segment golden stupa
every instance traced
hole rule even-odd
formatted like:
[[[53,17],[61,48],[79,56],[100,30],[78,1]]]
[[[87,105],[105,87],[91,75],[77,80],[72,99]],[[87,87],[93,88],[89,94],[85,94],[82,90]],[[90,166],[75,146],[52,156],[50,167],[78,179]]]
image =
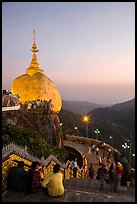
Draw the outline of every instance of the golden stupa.
[[[31,63],[29,67],[29,68],[26,69],[26,73],[18,77],[14,80],[13,81],[11,88],[12,94],[18,94],[20,98],[19,99],[22,104],[23,104],[27,101],[45,100],[48,101],[52,98],[52,102],[54,109],[55,112],[59,112],[60,111],[62,106],[62,102],[61,97],[57,89],[52,81],[44,74],[43,73],[44,71],[40,66],[37,59],[36,52],[38,52],[36,44],[36,34],[35,29],[33,33],[34,35],[34,39],[31,51],[33,52],[33,55]]]

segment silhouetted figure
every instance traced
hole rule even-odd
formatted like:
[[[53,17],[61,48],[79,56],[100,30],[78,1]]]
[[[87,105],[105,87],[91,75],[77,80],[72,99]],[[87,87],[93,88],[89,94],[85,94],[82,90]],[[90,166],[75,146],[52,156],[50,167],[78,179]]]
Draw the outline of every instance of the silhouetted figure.
[[[89,168],[89,175],[90,179],[93,179],[94,173],[94,169],[92,163],[91,164]]]
[[[40,189],[41,187],[41,180],[42,182],[41,174],[39,169],[40,165],[40,163],[36,161],[34,161],[33,163],[32,161],[31,167],[28,172],[28,176],[27,187],[27,191],[28,193],[32,193]]]
[[[107,171],[103,163],[102,162],[101,167],[98,168],[97,173],[97,175],[99,176],[101,191],[103,189],[105,176],[107,172]]]
[[[76,157],[74,161],[72,161],[73,177],[76,178],[78,168],[77,159]]]
[[[20,191],[25,190],[25,187],[27,178],[28,172],[24,170],[24,162],[22,161],[21,160],[18,164],[18,166],[11,167],[9,171],[7,183],[7,189],[11,191],[15,191],[22,192]]]
[[[113,165],[112,163],[113,167],[112,165],[113,171],[112,169],[113,174],[113,178],[112,187],[114,192],[117,192],[119,189],[120,184],[121,180],[121,177],[123,173],[123,167],[121,163],[119,162],[117,158],[114,158]]]

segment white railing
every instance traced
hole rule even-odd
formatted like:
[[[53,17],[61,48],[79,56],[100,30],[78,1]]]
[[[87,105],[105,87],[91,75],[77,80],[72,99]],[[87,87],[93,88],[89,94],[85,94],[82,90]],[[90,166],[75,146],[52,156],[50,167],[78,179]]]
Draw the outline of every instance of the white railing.
[[[17,145],[12,142],[13,143],[11,143],[7,145],[2,148],[2,158],[6,157],[7,156],[12,153],[15,153],[22,157],[23,157],[31,161],[38,161],[40,162],[41,160],[34,156],[29,153],[28,152],[26,146],[25,148]]]
[[[6,111],[15,110],[19,110],[20,109],[20,105],[16,105],[18,106],[5,107],[2,107],[2,111]]]
[[[54,155],[50,155],[48,158],[44,159],[44,157],[41,157],[41,159],[39,159],[36,157],[32,155],[27,151],[27,147],[25,145],[25,148],[17,145],[18,144],[14,144],[13,142],[7,145],[2,148],[2,159],[11,154],[12,153],[14,153],[22,157],[31,161],[37,161],[41,163],[43,165],[47,166],[52,160],[56,162],[54,163],[58,163],[62,168],[67,168],[70,162],[69,160],[65,163],[67,164],[62,164]]]

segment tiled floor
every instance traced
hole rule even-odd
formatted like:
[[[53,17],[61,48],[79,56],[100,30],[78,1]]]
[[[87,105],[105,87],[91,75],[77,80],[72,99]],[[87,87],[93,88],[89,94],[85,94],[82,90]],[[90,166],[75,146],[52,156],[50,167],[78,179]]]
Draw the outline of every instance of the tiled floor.
[[[114,193],[110,190],[109,186],[105,185],[104,190],[100,190],[99,187],[99,182],[95,180],[83,179],[73,179],[71,180],[65,180],[64,182],[65,192],[63,196],[57,197],[50,197],[48,196],[42,191],[32,194],[27,194],[24,192],[20,193],[16,192],[7,192],[3,197],[2,201],[5,202],[135,202],[135,192],[133,188],[132,191],[127,191],[126,187],[121,187],[119,192],[118,193]]]

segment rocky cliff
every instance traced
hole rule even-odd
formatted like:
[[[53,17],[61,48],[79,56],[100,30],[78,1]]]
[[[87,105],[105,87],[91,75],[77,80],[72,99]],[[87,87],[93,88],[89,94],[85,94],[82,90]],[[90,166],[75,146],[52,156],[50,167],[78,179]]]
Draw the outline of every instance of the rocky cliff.
[[[28,110],[24,108],[22,108],[16,111],[6,111],[2,112],[2,123],[5,124],[11,124],[33,130],[38,132],[46,139],[48,143],[59,147],[63,147],[63,137],[62,130],[60,125],[60,121],[57,113],[54,113],[49,110],[41,109],[32,109]]]

